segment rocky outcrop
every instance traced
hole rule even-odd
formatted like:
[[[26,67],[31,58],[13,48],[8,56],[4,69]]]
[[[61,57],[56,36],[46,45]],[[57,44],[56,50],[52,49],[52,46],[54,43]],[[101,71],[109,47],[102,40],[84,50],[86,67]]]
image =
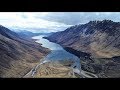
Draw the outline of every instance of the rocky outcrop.
[[[24,76],[27,72],[31,70],[31,68],[37,64],[41,58],[45,56],[50,51],[46,48],[43,48],[41,45],[36,43],[32,40],[27,40],[22,38],[17,34],[9,30],[9,29],[2,26],[0,26],[0,77],[20,77]]]
[[[120,22],[114,22],[110,20],[105,20],[101,21],[91,21],[85,24],[80,25],[76,25],[66,29],[65,31],[57,32],[48,37],[45,37],[49,40],[53,42],[55,42],[61,45],[65,48],[67,48],[66,50],[75,54],[79,57],[81,58],[82,69],[96,74],[100,77],[120,77],[120,66],[119,62],[120,58],[118,58],[120,55]]]

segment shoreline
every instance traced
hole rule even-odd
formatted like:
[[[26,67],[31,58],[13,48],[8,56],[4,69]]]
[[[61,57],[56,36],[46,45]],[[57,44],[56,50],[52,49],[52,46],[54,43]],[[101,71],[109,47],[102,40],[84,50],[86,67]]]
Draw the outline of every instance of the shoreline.
[[[36,70],[40,65],[40,64],[44,62],[43,59],[52,51],[48,48],[44,47],[42,47],[48,49],[49,50],[48,53],[43,56],[43,58],[41,58],[37,65],[36,65],[28,72],[23,76],[23,78],[32,77],[33,77],[33,72],[37,71]],[[31,40],[35,41],[34,42],[39,44],[42,45],[41,43],[35,42],[40,39],[35,39],[32,37],[31,36]],[[36,69],[36,67],[37,67],[37,68]]]
[[[79,76],[84,78],[84,77],[88,78],[86,77],[91,78],[93,77],[91,76],[96,77],[95,75],[89,72],[77,69],[71,66],[73,65],[76,63],[74,63],[70,66],[67,67],[72,68],[72,71],[71,71],[73,74],[73,78],[75,76],[76,77],[75,73],[76,74],[80,75]],[[37,69],[40,69],[41,65],[45,63],[48,61],[45,62],[44,57],[46,57],[49,53],[41,59],[44,59],[39,61],[41,61],[41,62],[32,68],[28,73],[23,76],[23,78],[28,78],[26,77],[30,78],[34,78],[34,74],[37,73]],[[82,56],[86,55],[89,56],[89,54],[85,53],[82,52],[80,54],[80,52],[68,47],[63,47],[62,45],[63,49],[64,49],[68,52],[72,54],[73,54],[79,58],[78,54],[79,55],[81,56],[81,54],[82,53]],[[37,41],[38,40],[40,39],[33,39]],[[50,50],[49,47],[48,49]],[[46,38],[45,37],[45,39],[46,39]],[[39,42],[39,44],[40,44],[40,43]],[[46,48],[46,47],[45,46],[45,48]],[[74,52],[75,52],[75,53],[74,54]],[[43,60],[44,60],[44,61],[43,62]],[[64,65],[64,64],[63,63],[63,65]],[[77,65],[75,65],[75,66],[76,66]],[[89,73],[89,74],[88,75],[88,73]],[[78,76],[78,78],[79,78],[79,77]]]

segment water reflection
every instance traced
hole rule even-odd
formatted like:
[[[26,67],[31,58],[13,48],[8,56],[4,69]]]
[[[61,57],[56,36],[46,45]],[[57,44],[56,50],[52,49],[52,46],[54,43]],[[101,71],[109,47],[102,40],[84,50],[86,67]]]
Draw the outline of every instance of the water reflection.
[[[76,66],[74,67],[79,68],[80,68],[80,61],[78,57],[73,54],[70,53],[65,50],[58,44],[51,42],[46,39],[42,38],[46,36],[47,35],[39,35],[41,36],[37,36],[33,37],[33,39],[37,39],[37,41],[35,42],[41,43],[43,47],[45,47],[51,49],[51,53],[50,53],[43,59],[48,61],[61,60],[73,60],[74,61]]]

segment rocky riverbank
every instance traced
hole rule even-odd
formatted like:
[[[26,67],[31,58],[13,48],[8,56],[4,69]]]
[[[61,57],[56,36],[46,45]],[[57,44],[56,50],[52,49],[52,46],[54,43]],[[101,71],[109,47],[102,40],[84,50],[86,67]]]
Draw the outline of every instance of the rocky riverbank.
[[[105,78],[114,77],[119,77],[120,75],[120,60],[119,62],[120,58],[118,55],[118,57],[108,58],[91,58],[90,54],[75,50],[71,48],[67,47],[64,48],[64,49],[73,54],[79,57],[81,61],[80,60],[81,64],[81,69],[83,70],[94,74],[101,78],[101,77]]]

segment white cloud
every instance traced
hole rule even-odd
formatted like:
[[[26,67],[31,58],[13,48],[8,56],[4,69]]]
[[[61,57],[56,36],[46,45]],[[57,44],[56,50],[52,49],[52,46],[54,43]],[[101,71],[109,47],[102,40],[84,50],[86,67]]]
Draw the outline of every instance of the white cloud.
[[[37,29],[38,31],[39,27],[41,31],[41,28],[45,28],[43,29],[54,31],[54,30],[56,31],[60,31],[56,29],[62,27],[68,28],[66,27],[69,27],[69,25],[65,25],[64,23],[55,22],[46,20],[39,18],[34,17],[37,15],[42,16],[43,16],[49,13],[45,12],[47,13],[43,12],[45,13],[34,13],[28,12],[24,13],[26,12],[22,13],[23,12],[19,13],[21,12],[15,13],[4,13],[6,12],[2,13],[1,11],[0,16],[0,24],[7,27],[15,29],[25,29],[29,28],[28,29],[32,28],[33,29]]]
[[[92,20],[98,20],[109,19],[115,21],[119,21],[120,23],[120,12],[50,12],[50,13],[43,16],[41,16],[37,15],[36,18],[43,18],[43,19],[52,21],[64,23],[70,25],[74,25],[82,23],[86,23]]]
[[[120,12],[0,12],[0,24],[7,27],[14,29],[19,29],[24,30],[26,29],[30,31],[36,31],[34,32],[41,31],[39,32],[43,31],[41,32],[45,31],[48,32],[52,31],[52,32],[56,31],[60,31],[63,30],[72,25],[74,25],[82,23],[86,23],[92,20],[98,20],[109,19],[115,21],[119,21],[120,23]]]

